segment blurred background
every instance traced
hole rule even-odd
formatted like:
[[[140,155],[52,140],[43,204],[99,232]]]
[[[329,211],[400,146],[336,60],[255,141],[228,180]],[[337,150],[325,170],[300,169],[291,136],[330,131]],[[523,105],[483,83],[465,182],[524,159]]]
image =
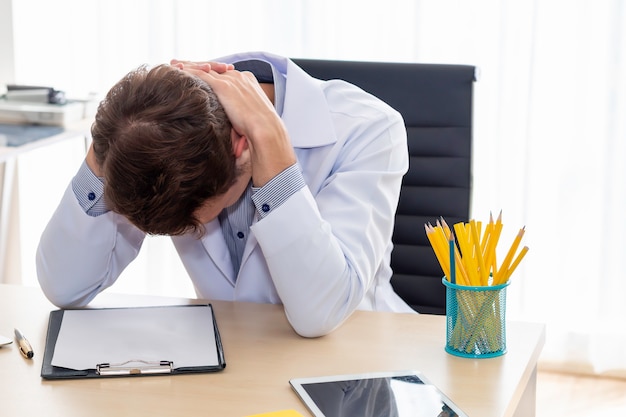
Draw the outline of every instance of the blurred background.
[[[508,319],[547,322],[547,340],[540,364],[543,369],[626,378],[626,311],[623,237],[626,233],[626,2],[619,0],[387,0],[381,3],[358,0],[153,0],[0,0],[0,89],[8,83],[47,85],[65,91],[69,98],[101,97],[126,73],[139,65],[168,62],[171,58],[206,60],[237,52],[263,50],[290,57],[377,61],[466,64],[476,66],[481,73],[474,87],[474,165],[472,217],[483,222],[502,211],[504,227],[501,245],[507,249],[520,227],[526,226],[524,242],[531,250],[513,276],[508,292]],[[20,156],[16,169],[14,197],[11,210],[9,255],[0,267],[0,281],[36,285],[34,255],[38,237],[85,154],[81,140]],[[117,291],[192,296],[194,291],[168,239],[149,238],[139,258],[111,290]]]

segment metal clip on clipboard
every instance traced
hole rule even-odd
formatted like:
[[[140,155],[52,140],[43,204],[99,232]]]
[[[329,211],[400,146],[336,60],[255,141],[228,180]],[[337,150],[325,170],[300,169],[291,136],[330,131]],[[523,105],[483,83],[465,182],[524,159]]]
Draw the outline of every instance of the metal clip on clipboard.
[[[173,369],[173,362],[169,361],[154,361],[130,360],[125,362],[114,364],[106,363],[98,364],[96,367],[96,374],[104,376],[111,375],[132,375],[159,374],[172,373]]]

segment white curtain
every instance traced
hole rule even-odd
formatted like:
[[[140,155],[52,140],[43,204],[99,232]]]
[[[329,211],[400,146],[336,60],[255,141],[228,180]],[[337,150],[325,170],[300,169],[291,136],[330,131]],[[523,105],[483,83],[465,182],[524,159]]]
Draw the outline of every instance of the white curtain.
[[[201,60],[240,51],[265,50],[290,57],[467,64],[479,67],[481,76],[475,87],[474,120],[474,173],[473,218],[485,221],[502,210],[504,223],[503,246],[507,245],[521,226],[527,226],[524,241],[531,249],[514,276],[508,291],[508,318],[547,322],[549,335],[542,357],[542,366],[607,375],[626,375],[626,360],[622,352],[626,342],[625,274],[621,267],[624,253],[621,237],[626,236],[626,28],[626,5],[620,0],[547,0],[543,1],[487,0],[392,0],[374,3],[357,0],[324,0],[222,1],[14,0],[15,71],[18,83],[49,84],[80,97],[92,91],[102,94],[127,71],[141,64],[165,62],[174,57]],[[115,287],[119,290],[188,295],[193,291],[169,242],[152,238],[145,244],[141,258]],[[23,281],[35,279],[25,274]]]

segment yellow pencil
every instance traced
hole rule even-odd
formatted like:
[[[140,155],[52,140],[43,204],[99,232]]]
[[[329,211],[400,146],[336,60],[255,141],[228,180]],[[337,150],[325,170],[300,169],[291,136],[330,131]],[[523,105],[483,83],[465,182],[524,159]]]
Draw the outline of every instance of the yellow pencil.
[[[494,225],[493,218],[492,214],[490,212],[490,218],[488,223],[486,227],[485,228],[485,232],[483,236],[482,235],[481,246],[481,250],[483,253],[483,255],[485,255],[485,251],[487,247],[487,243],[490,237],[493,230]]]
[[[474,220],[470,220],[470,234],[476,260],[478,267],[478,276],[480,281],[480,285],[488,285],[488,271],[487,273],[480,245],[480,239],[478,230],[478,226]]]
[[[489,248],[486,250],[489,254],[489,260],[486,262],[491,266],[492,272],[492,276],[494,279],[498,271],[497,262],[497,255],[496,251],[499,240],[503,226],[502,221],[502,211],[500,213],[493,228],[493,232],[490,237],[489,244]]]
[[[504,260],[500,266],[496,277],[494,277],[494,285],[498,285],[504,283],[506,278],[506,272],[516,252],[525,231],[525,227],[523,227],[518,233],[507,254]]]
[[[472,278],[473,272],[471,266],[469,262],[469,258],[467,246],[467,240],[464,228],[463,223],[459,222],[453,226],[457,240],[461,253],[461,263],[467,274],[466,274],[468,285],[472,285]]]
[[[528,246],[524,246],[518,255],[515,260],[506,272],[506,275],[503,282],[507,282],[512,274],[528,251],[529,250]]]
[[[429,241],[442,270],[445,276],[449,278],[450,274],[448,269],[446,266],[445,258],[441,252],[441,250],[436,240],[435,233],[433,229],[432,225],[425,224],[425,228],[427,237]]]
[[[455,255],[456,273],[457,271],[456,277],[458,285],[470,285],[470,283],[466,269],[463,263],[463,258],[462,260],[461,254],[455,244]],[[451,235],[452,237],[452,232]]]
[[[441,248],[446,250],[448,243],[449,229],[447,233],[446,231],[439,220],[436,221],[436,226],[433,227],[438,244]]]
[[[468,275],[466,271],[466,267],[464,266],[463,261],[461,254],[455,244],[455,267],[457,273],[456,275],[457,285],[470,285]],[[441,226],[447,239],[454,239],[452,231],[448,225],[441,216]],[[457,240],[458,242],[458,235]]]
[[[468,277],[471,286],[477,286],[481,285],[480,282],[479,267],[475,253],[475,246],[474,246],[469,223],[465,224],[459,223],[457,227],[462,235],[464,244],[462,245],[463,259],[466,268],[469,272]]]

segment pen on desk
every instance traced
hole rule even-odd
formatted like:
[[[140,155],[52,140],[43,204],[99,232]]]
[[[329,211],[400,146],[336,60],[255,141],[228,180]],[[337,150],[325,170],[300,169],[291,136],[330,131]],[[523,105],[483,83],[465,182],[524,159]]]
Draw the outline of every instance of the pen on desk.
[[[21,353],[24,357],[30,359],[34,357],[34,353],[30,344],[24,336],[18,329],[14,329],[15,337]]]

